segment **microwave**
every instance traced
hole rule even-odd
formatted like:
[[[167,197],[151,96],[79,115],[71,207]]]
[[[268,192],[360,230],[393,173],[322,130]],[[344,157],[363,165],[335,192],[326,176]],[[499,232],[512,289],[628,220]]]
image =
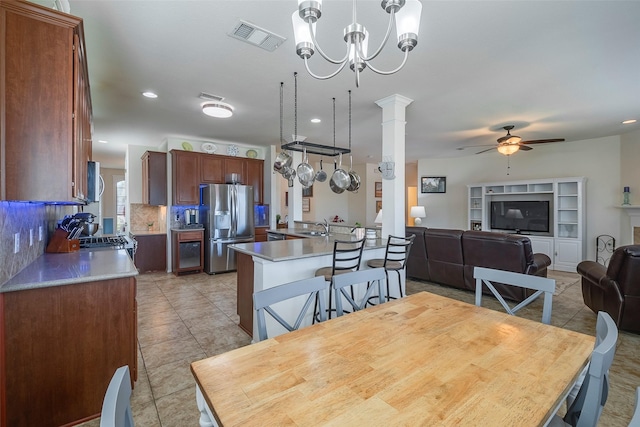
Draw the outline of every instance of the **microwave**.
[[[100,174],[100,162],[89,161],[88,164],[87,175],[88,179],[87,192],[87,203],[98,202],[100,201],[100,197],[104,190],[104,181]]]

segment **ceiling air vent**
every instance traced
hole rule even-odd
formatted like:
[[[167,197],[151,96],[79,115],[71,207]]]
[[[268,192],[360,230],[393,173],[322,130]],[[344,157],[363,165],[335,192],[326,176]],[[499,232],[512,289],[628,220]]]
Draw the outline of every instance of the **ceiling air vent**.
[[[209,101],[222,101],[226,98],[215,95],[203,92],[201,92],[198,97],[198,98],[203,99]]]
[[[228,35],[239,40],[246,42],[272,52],[286,40],[285,38],[248,22],[240,20]]]

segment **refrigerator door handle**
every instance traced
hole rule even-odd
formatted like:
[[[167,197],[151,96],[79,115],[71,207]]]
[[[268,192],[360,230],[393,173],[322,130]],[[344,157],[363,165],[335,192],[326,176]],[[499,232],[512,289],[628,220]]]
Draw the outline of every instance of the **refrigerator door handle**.
[[[237,234],[238,211],[238,205],[237,188],[235,185],[231,185],[232,208],[232,231],[231,236],[236,238]]]

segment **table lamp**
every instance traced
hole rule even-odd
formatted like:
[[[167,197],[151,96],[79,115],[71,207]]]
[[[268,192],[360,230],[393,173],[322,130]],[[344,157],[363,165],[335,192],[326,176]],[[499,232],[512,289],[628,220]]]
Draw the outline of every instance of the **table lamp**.
[[[377,214],[376,218],[374,219],[374,223],[377,224],[382,224],[382,209],[380,209]]]
[[[410,210],[410,216],[415,219],[414,221],[416,226],[417,225],[421,225],[422,221],[421,218],[426,217],[426,212],[424,206],[412,206]]]

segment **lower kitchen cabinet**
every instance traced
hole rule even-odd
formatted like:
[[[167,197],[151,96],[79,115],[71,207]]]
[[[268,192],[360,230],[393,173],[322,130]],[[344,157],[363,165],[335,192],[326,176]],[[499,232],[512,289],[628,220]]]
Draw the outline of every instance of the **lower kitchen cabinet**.
[[[167,247],[167,235],[163,233],[161,234],[134,234],[134,239],[138,242],[136,252],[134,258],[134,263],[140,273],[159,271],[166,271],[167,267],[167,259],[166,255]]]
[[[254,236],[255,234],[255,242],[266,242],[267,240],[267,232],[268,226],[264,227],[255,227]]]
[[[172,269],[175,275],[190,272],[198,273],[203,271],[204,263],[204,230],[172,230],[172,242],[173,248],[172,252],[173,256]]]
[[[239,316],[239,327],[249,335],[252,336],[253,328],[253,311],[254,273],[254,264],[252,256],[240,252],[236,252],[237,260],[237,313]]]
[[[100,415],[105,392],[115,370],[122,365],[129,365],[133,382],[137,379],[137,334],[136,281],[134,277],[122,278],[0,293],[0,362],[0,379],[0,425],[16,427],[25,426],[56,426],[76,424]]]

